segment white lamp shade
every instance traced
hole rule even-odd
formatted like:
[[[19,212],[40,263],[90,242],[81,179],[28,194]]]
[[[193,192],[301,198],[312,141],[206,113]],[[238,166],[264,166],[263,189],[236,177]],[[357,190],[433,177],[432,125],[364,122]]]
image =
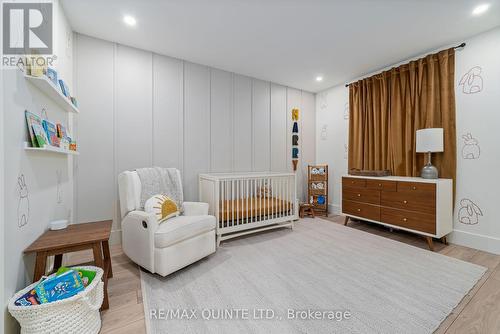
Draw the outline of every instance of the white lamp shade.
[[[429,128],[416,131],[416,152],[444,152],[443,133],[443,128]]]

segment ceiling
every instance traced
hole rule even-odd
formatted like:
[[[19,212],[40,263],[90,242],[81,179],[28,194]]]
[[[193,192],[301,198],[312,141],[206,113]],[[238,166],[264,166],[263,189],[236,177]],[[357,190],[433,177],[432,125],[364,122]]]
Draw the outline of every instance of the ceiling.
[[[61,0],[70,24],[76,32],[175,57],[313,92],[346,82],[398,62],[453,43],[459,43],[465,38],[500,25],[500,0],[256,0],[69,0]],[[479,17],[471,14],[474,7],[485,2],[491,5],[490,10]],[[138,23],[135,27],[126,26],[122,20],[124,15],[133,15]],[[321,82],[316,82],[315,78],[320,75],[325,79]]]

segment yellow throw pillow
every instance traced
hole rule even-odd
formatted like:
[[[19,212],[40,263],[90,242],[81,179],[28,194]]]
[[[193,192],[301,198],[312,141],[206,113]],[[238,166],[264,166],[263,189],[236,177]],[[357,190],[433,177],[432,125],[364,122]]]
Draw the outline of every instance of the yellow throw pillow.
[[[159,194],[155,195],[146,201],[145,206],[145,212],[154,213],[159,223],[163,222],[171,218],[179,215],[180,213],[179,209],[176,203],[171,199],[167,196]]]

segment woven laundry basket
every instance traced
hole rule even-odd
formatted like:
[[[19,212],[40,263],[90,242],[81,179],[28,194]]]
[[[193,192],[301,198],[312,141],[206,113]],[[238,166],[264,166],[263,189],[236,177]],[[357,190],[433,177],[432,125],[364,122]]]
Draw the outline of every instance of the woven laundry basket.
[[[36,286],[40,281],[34,283],[14,295],[10,300],[8,306],[9,311],[12,315],[21,324],[21,334],[56,334],[61,333],[68,334],[72,333],[77,334],[88,334],[99,333],[101,326],[101,320],[99,310],[103,300],[103,289],[104,283],[102,282],[103,270],[100,268],[92,266],[77,266],[74,268],[80,268],[95,271],[96,275],[90,284],[81,292],[69,298],[50,303],[30,306],[17,306],[14,304],[16,300]]]

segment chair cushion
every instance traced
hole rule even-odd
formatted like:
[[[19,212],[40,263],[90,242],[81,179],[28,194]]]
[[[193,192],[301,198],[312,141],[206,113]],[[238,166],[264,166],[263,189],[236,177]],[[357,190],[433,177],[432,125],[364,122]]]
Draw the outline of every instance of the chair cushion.
[[[180,216],[172,218],[160,225],[155,233],[155,248],[164,248],[176,243],[215,229],[216,221],[215,216],[205,215],[201,215],[199,216]]]

